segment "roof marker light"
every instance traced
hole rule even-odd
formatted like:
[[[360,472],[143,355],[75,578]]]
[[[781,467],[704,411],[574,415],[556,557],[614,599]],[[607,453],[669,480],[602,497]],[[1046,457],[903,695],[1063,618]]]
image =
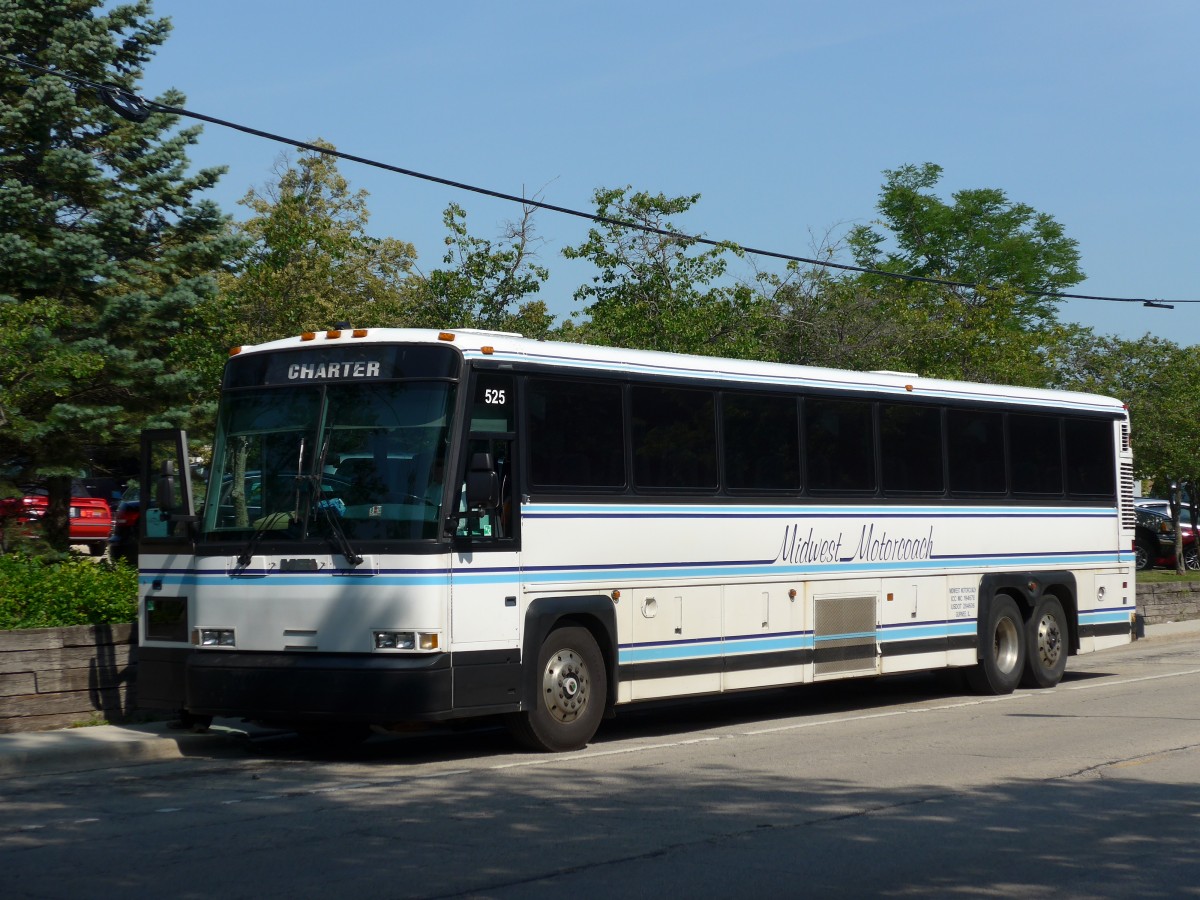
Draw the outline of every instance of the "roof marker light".
[[[316,334],[310,331],[306,331],[301,333],[300,337],[301,341],[311,341],[315,340]]]
[[[326,339],[339,339],[342,335],[342,331],[339,329],[331,329],[326,331]]]
[[[444,331],[438,333],[438,339],[442,341],[451,341],[451,342],[455,340],[455,336],[453,333]]]
[[[490,355],[494,354],[494,349],[491,345],[486,345],[481,347],[481,352],[485,355]]]
[[[353,329],[352,336],[354,338],[362,338],[367,336],[369,330],[361,328]]]
[[[231,357],[237,355],[241,353],[244,348],[240,346],[236,346],[229,349],[228,355]]]

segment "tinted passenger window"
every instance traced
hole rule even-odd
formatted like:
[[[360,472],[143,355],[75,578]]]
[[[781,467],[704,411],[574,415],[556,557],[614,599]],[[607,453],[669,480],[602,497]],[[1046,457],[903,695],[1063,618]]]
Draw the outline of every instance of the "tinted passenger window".
[[[875,490],[874,442],[871,405],[867,402],[811,398],[805,401],[805,450],[809,490],[816,491],[859,492]]]
[[[800,487],[798,403],[794,397],[725,393],[722,399],[722,434],[724,450],[723,464],[726,488],[737,491],[796,492]]]
[[[1032,494],[1061,495],[1063,490],[1062,463],[1062,443],[1058,417],[1012,414],[1009,418],[1009,449],[1013,493]]]
[[[1112,421],[1103,420],[1079,420],[1067,419],[1065,426],[1068,492],[1074,496],[1110,498],[1116,495],[1114,434]]]
[[[880,418],[883,485],[885,492],[894,494],[939,493],[944,492],[944,480],[941,412],[939,408],[911,405],[885,404],[880,406]]]
[[[1000,494],[1006,492],[1003,416],[998,412],[951,410],[947,413],[947,436],[950,488],[952,492],[963,494]]]
[[[708,391],[635,385],[631,390],[634,482],[637,487],[647,489],[692,490],[715,491],[717,484],[717,450],[714,394]]]
[[[615,489],[625,486],[623,413],[621,388],[617,385],[564,380],[530,379],[528,383],[530,481],[535,487],[575,489]]]

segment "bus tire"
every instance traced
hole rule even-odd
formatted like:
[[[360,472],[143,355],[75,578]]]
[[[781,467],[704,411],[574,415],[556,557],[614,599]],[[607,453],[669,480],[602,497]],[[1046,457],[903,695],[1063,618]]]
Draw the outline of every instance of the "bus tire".
[[[998,594],[992,597],[988,618],[980,635],[982,653],[980,662],[966,673],[968,684],[976,693],[998,695],[1011,693],[1020,682],[1025,665],[1024,622],[1015,601],[1007,595]]]
[[[541,751],[564,752],[583,748],[595,734],[604,712],[607,696],[607,679],[603,658],[594,638],[586,628],[573,626],[556,629],[547,636],[539,651],[535,676],[536,690],[527,711],[514,715],[508,723],[516,740],[530,749]]]
[[[1064,674],[1068,655],[1068,628],[1061,602],[1053,595],[1045,595],[1038,602],[1025,627],[1026,659],[1021,684],[1026,687],[1049,688],[1058,684]]]

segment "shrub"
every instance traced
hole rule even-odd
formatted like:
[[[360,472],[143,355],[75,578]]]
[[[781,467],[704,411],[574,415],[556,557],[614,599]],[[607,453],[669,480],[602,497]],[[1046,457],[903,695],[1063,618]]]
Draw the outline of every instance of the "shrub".
[[[87,624],[121,624],[135,622],[137,605],[137,570],[124,563],[98,562],[76,556],[56,561],[25,555],[0,555],[0,630],[67,626]]]

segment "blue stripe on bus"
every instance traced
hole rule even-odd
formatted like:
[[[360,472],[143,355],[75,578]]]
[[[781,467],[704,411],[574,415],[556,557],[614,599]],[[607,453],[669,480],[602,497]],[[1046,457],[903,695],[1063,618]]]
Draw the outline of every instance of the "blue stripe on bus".
[[[373,574],[340,574],[287,573],[263,570],[237,573],[197,570],[142,570],[139,583],[221,582],[249,587],[261,583],[298,585],[359,584],[414,586],[440,585],[452,579],[459,584],[530,584],[605,580],[688,579],[723,577],[787,578],[819,574],[838,574],[857,577],[896,571],[943,569],[953,570],[978,569],[996,565],[1025,566],[1080,564],[1118,564],[1132,562],[1132,553],[1119,551],[1068,551],[1052,553],[937,556],[929,560],[864,563],[833,563],[802,565],[786,565],[767,560],[705,562],[635,563],[588,566],[489,567],[481,569],[381,570]]]
[[[873,638],[884,644],[894,641],[916,639],[928,639],[977,634],[977,623],[973,620],[960,622],[924,623],[918,628],[910,629],[906,626],[885,626],[873,631],[853,632],[816,636],[811,631],[759,636],[742,636],[626,644],[619,646],[619,663],[672,661],[716,656],[745,655],[792,650],[813,650],[819,644],[839,640]]]
[[[603,504],[530,504],[522,508],[522,517],[526,519],[617,519],[621,518],[638,519],[742,518],[749,519],[816,519],[839,518],[851,519],[906,518],[957,519],[977,517],[996,518],[1089,518],[1116,519],[1120,513],[1116,507],[904,507],[789,507],[765,508],[761,506],[670,506]]]

